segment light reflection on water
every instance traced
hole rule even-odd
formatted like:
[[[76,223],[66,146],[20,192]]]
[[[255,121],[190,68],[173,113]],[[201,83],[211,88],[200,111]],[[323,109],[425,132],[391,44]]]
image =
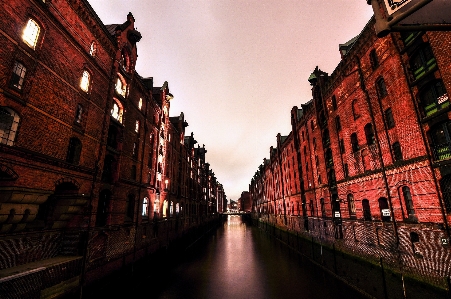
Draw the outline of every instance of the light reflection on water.
[[[297,298],[314,299],[361,298],[346,287],[338,284],[319,270],[303,262],[301,257],[291,251],[283,245],[265,235],[257,229],[250,227],[243,223],[240,216],[229,216],[228,220],[221,229],[201,246],[187,257],[184,262],[175,267],[168,275],[168,283],[157,298],[221,298],[248,299]]]

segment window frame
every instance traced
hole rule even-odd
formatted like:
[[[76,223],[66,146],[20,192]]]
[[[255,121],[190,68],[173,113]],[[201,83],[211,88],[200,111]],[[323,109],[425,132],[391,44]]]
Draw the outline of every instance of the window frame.
[[[39,40],[41,35],[42,27],[38,21],[34,18],[33,17],[29,17],[25,26],[22,32],[22,36],[21,37],[23,42],[28,46],[34,50],[36,50]],[[26,32],[29,30],[33,30],[33,32]],[[30,27],[35,25],[35,28]]]

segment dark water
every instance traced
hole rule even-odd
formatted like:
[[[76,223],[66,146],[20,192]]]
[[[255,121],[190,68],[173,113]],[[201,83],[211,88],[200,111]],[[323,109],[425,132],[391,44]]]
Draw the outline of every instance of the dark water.
[[[241,221],[241,216],[229,216],[228,221],[210,237],[190,249],[183,257],[167,257],[168,263],[164,262],[154,268],[149,266],[148,276],[102,292],[102,298],[106,298],[109,292],[116,298],[163,298],[167,299],[184,298],[198,298],[251,299],[294,298],[317,299],[366,298],[322,271],[282,244],[255,228],[249,226]]]

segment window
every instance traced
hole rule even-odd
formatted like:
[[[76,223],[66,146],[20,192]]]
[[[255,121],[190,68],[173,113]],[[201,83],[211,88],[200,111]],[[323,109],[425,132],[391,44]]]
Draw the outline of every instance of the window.
[[[356,211],[355,202],[352,194],[349,194],[347,195],[348,207],[350,217],[355,217],[356,213]]]
[[[138,106],[139,110],[142,110],[143,101],[141,97],[138,102]]]
[[[310,200],[309,202],[310,212],[310,216],[312,216],[313,218],[314,214],[314,207],[313,200]]]
[[[83,106],[80,104],[78,104],[76,109],[75,118],[75,123],[80,124],[82,120]]]
[[[133,194],[129,194],[127,198],[126,215],[129,219],[133,220],[134,216],[134,208],[135,196]]]
[[[340,131],[341,131],[342,127],[341,126],[340,117],[338,116],[336,116],[335,120],[335,124],[337,132]]]
[[[325,202],[324,198],[322,198],[320,199],[321,213],[322,217],[326,217]]]
[[[362,201],[362,205],[363,211],[364,220],[369,221],[373,220],[372,219],[370,207],[369,202],[367,199],[363,199]]]
[[[122,115],[123,111],[121,103],[115,99],[113,102],[113,108],[111,108],[111,116],[116,120],[121,123],[122,123]]]
[[[345,150],[344,141],[345,140],[341,139],[339,141],[339,149],[341,154],[345,153]]]
[[[431,48],[428,44],[424,44],[411,58],[410,62],[411,70],[415,80],[422,78],[428,71],[433,69],[436,65],[436,61]]]
[[[346,163],[344,163],[343,167],[344,177],[347,178],[349,177],[349,173],[348,164]]]
[[[22,38],[25,43],[32,48],[35,49],[39,37],[40,31],[40,27],[35,20],[31,19],[29,19],[25,28],[23,32]]]
[[[131,168],[131,178],[132,180],[136,180],[136,171],[137,173],[136,165],[132,165]]]
[[[399,142],[396,142],[392,144],[393,153],[395,161],[399,161],[403,159],[403,157],[400,144]]]
[[[12,146],[14,143],[20,119],[17,113],[13,110],[9,108],[5,107],[0,107],[0,143]]]
[[[383,78],[379,78],[376,82],[377,93],[378,93],[379,98],[383,98],[388,95],[384,79]]]
[[[379,63],[376,51],[374,48],[370,53],[369,55],[370,61],[371,66],[374,71],[379,65]]]
[[[139,133],[140,124],[139,120],[136,120],[135,125],[135,132],[138,133]]]
[[[154,212],[157,216],[159,212],[159,206],[160,208],[159,204],[159,200],[158,196],[160,195],[157,195],[157,197],[154,202]]]
[[[123,97],[127,96],[126,95],[126,91],[127,87],[126,80],[119,75],[118,76],[116,83],[115,89],[117,93]]]
[[[311,120],[310,124],[312,132],[313,132],[315,128],[314,123],[314,122],[315,121]]]
[[[352,150],[353,152],[357,152],[359,149],[358,141],[357,136],[357,134],[356,133],[352,133],[351,136],[351,142]]]
[[[111,191],[107,190],[103,190],[99,195],[99,199],[97,208],[96,221],[96,226],[105,226],[107,223],[109,205],[111,198]]]
[[[383,197],[382,197],[378,199],[379,205],[379,206],[381,213],[381,220],[384,221],[390,221],[391,217],[387,199]]]
[[[419,254],[420,253],[415,247],[415,243],[419,243],[419,237],[418,233],[414,232],[410,232],[410,239],[412,247],[412,249],[415,254]]]
[[[148,215],[149,210],[148,212],[149,199],[146,197],[144,197],[142,204],[142,217],[147,219]]]
[[[358,102],[356,99],[352,101],[352,111],[354,119],[355,120],[360,117],[360,111],[358,103]]]
[[[386,124],[388,129],[390,129],[394,127],[395,125],[394,119],[393,117],[392,110],[391,108],[387,108],[384,113],[385,117]]]
[[[173,203],[171,200],[169,207],[169,216],[172,217],[173,215]]]
[[[66,159],[66,162],[73,164],[78,164],[80,159],[81,150],[82,146],[81,142],[78,138],[72,137],[74,138],[70,138],[69,143]]]
[[[22,63],[16,61],[14,65],[13,71],[11,79],[11,86],[19,90],[22,90],[25,76],[26,72],[26,69]]]
[[[404,201],[409,218],[415,217],[415,212],[411,194],[410,189],[409,187],[405,186],[404,186],[401,188]]]
[[[366,124],[364,128],[366,139],[368,145],[371,145],[375,143],[375,136],[373,131],[372,124],[368,123],[369,124]]]
[[[447,121],[449,122],[442,123],[435,126],[430,130],[430,134],[432,141],[432,148],[434,155],[435,160],[443,160],[451,158],[451,121]]]
[[[451,212],[451,174],[449,174],[445,176],[440,180],[440,188],[442,192],[445,206],[446,212],[449,213]]]
[[[317,147],[316,141],[316,138],[313,138],[313,142],[312,140],[313,144],[313,147],[315,151]]]
[[[337,104],[335,95],[333,95],[331,100],[332,102],[332,106],[333,110],[336,110],[337,108]]]
[[[90,82],[90,73],[86,70],[84,70],[82,76],[80,83],[80,87],[83,91],[88,92],[89,92]]]
[[[424,113],[425,116],[429,116],[449,106],[450,102],[449,103],[449,98],[444,86],[442,80],[437,80],[429,83],[420,91],[419,96]]]
[[[90,49],[89,54],[93,57],[95,57],[96,56],[97,46],[95,42],[93,41],[90,46]]]
[[[133,144],[132,156],[135,158],[139,157],[138,156],[138,144],[139,143],[135,142]]]

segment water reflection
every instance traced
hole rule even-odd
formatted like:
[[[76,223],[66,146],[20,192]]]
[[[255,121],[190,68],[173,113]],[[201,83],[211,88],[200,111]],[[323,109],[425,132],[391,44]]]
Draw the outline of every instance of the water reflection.
[[[348,287],[343,285],[277,241],[269,237],[258,229],[249,226],[241,220],[241,216],[229,216],[228,221],[210,237],[193,247],[183,256],[178,256],[183,260],[172,264],[170,261],[178,261],[177,257],[170,257],[155,268],[149,269],[149,276],[139,281],[136,278],[132,284],[124,285],[110,291],[112,295],[128,298],[205,299],[215,298],[228,299],[254,299],[293,298],[316,299],[365,298],[358,293]],[[106,297],[108,292],[104,292],[102,297]]]
[[[339,284],[320,270],[311,265],[286,247],[258,230],[243,223],[240,216],[229,216],[228,220],[220,230],[200,248],[191,254],[187,260],[175,268],[170,276],[172,281],[159,295],[158,298],[222,298],[226,299],[255,298],[269,299],[276,298],[305,298],[311,299],[364,298],[347,287]]]

